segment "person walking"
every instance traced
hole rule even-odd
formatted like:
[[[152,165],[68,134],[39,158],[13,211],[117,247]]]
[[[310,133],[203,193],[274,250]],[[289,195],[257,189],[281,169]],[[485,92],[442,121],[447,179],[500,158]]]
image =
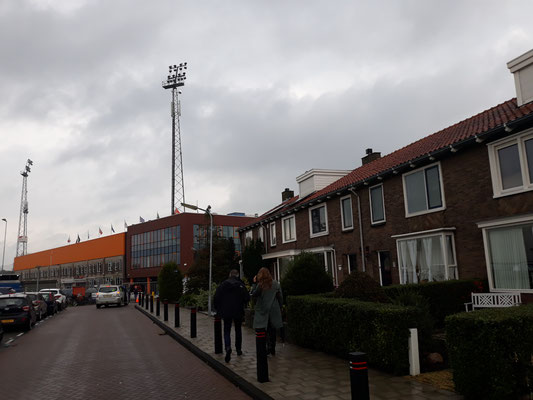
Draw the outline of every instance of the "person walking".
[[[224,325],[224,342],[226,354],[225,361],[228,364],[231,359],[232,348],[231,347],[231,327],[233,322],[235,326],[235,347],[238,356],[242,355],[242,324],[244,316],[244,308],[250,299],[250,296],[243,282],[239,277],[239,271],[232,269],[229,274],[229,278],[222,282],[215,292],[214,301],[214,306],[219,316],[223,319]]]
[[[276,336],[276,330],[283,327],[281,309],[283,302],[281,287],[278,281],[274,280],[268,268],[262,267],[254,278],[255,287],[252,290],[252,298],[256,299],[253,327],[256,331],[261,330],[266,330],[268,338],[268,347],[267,352],[275,356]]]

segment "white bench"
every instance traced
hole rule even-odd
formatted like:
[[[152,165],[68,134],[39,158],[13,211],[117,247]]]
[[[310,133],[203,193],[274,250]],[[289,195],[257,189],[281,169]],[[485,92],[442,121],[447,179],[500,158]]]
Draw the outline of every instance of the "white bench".
[[[467,312],[469,311],[469,306],[471,306],[472,311],[478,308],[500,308],[507,307],[516,306],[521,304],[521,297],[520,293],[471,293],[471,302],[465,303],[465,307]]]

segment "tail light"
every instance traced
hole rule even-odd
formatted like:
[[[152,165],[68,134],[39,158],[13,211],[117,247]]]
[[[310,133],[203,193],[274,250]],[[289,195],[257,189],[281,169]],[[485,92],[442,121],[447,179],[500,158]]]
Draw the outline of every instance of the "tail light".
[[[56,294],[55,296],[54,294],[54,298],[57,300],[61,298],[61,295],[60,294]]]
[[[22,309],[23,311],[28,312],[30,309],[30,307],[28,306],[23,306]]]
[[[38,305],[39,303],[39,301],[37,300],[35,300],[33,301],[32,302],[33,305]]]

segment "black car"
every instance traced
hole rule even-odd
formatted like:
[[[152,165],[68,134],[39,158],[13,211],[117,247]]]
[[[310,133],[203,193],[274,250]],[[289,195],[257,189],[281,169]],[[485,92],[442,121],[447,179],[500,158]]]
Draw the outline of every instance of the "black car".
[[[40,293],[43,297],[47,305],[47,315],[52,315],[57,313],[58,311],[58,305],[57,301],[56,301],[53,293],[47,292],[40,292]]]
[[[36,313],[31,300],[26,294],[17,293],[17,294],[0,295],[0,322],[4,328],[11,326],[21,327],[26,330],[30,330],[36,322]]]
[[[46,303],[42,293],[34,292],[25,292],[30,298],[34,307],[37,316],[37,320],[39,321],[41,320],[48,315],[48,308],[47,303]]]

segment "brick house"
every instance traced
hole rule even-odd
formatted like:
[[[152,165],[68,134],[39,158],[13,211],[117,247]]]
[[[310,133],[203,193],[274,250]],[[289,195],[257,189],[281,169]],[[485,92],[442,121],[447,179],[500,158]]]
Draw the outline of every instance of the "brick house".
[[[533,50],[508,63],[508,67],[514,75],[517,91],[516,97],[447,128],[423,138],[384,157],[368,148],[361,167],[349,171],[311,170],[298,177],[299,192],[296,196],[287,188],[282,194],[282,203],[259,217],[251,224],[241,229],[242,240],[261,239],[265,245],[264,261],[279,279],[293,256],[304,250],[317,254],[336,285],[354,269],[365,271],[383,285],[464,278],[488,278],[491,291],[516,291],[533,295]]]

